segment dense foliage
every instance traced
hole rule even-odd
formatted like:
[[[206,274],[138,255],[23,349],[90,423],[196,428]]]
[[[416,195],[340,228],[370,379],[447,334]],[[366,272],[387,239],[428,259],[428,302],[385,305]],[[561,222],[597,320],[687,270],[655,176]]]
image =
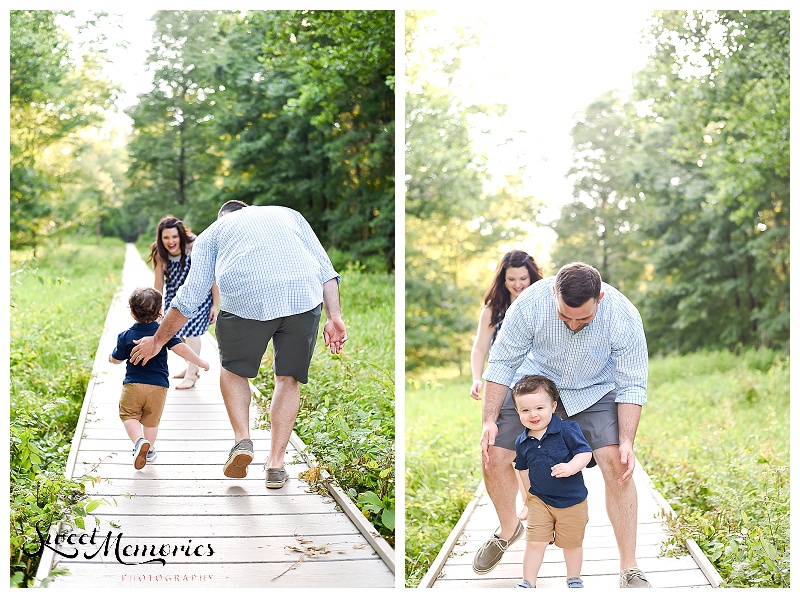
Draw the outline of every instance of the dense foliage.
[[[555,228],[560,237],[552,258],[558,265],[578,258],[597,265],[606,280],[624,291],[642,311],[651,351],[687,351],[705,348],[763,346],[788,349],[789,327],[789,22],[788,11],[656,12],[650,34],[656,43],[647,68],[638,74],[634,96],[609,92],[589,106],[573,129],[575,201],[564,208]]]
[[[128,198],[135,209],[123,207],[117,227],[133,236],[153,225],[158,216],[171,211],[200,231],[214,220],[218,206],[235,198],[253,205],[281,204],[303,212],[326,247],[345,252],[351,259],[383,271],[394,267],[394,13],[390,11],[256,11],[244,13],[215,11],[160,11],[154,14],[154,45],[148,61],[154,73],[153,89],[128,111],[134,121]],[[144,209],[148,218],[135,215]]]
[[[102,79],[103,54],[82,47],[77,60],[70,51],[72,43],[58,23],[60,13],[49,11],[10,10],[10,237],[12,246],[34,246],[46,238],[95,221],[92,217],[104,212],[113,194],[108,186],[116,168],[92,152],[108,149],[107,142],[85,134],[103,122],[104,112],[114,100],[114,88]],[[98,168],[88,179],[80,161],[85,158],[109,168]],[[84,26],[93,28],[100,24],[95,19]]]
[[[12,252],[10,374],[10,513],[11,585],[26,586],[31,582],[38,566],[39,557],[26,554],[23,549],[35,555],[40,543],[36,527],[44,533],[57,521],[76,521],[98,504],[86,501],[83,490],[87,480],[68,480],[63,475],[73,436],[91,374],[93,361],[108,306],[120,280],[124,251],[122,242],[108,242],[100,246],[71,239],[63,244],[49,248],[32,260],[30,251]]]
[[[126,110],[133,122],[133,133],[123,146],[102,123],[115,98],[115,91],[100,71],[107,53],[107,41],[89,40],[80,45],[62,27],[71,13],[48,11],[11,11],[11,236],[14,246],[35,245],[46,237],[84,227],[129,241],[148,235],[162,216],[172,212],[199,233],[212,222],[221,203],[234,198],[255,205],[282,204],[303,212],[327,249],[340,252],[345,261],[383,272],[394,270],[394,11],[285,11],[159,11],[153,14],[154,32],[147,66],[152,75],[152,89]],[[106,22],[98,15],[89,23],[76,23],[81,30]],[[80,47],[80,60],[73,58]]]
[[[777,351],[749,349],[738,355],[724,350],[650,359],[648,402],[644,407],[636,441],[636,455],[656,486],[677,513],[669,523],[673,538],[663,548],[666,553],[681,552],[685,538],[695,539],[723,578],[725,587],[789,587],[789,533],[790,529],[789,462],[789,358]],[[416,588],[478,487],[481,477],[479,444],[481,405],[468,397],[469,378],[432,383],[409,380],[406,386],[406,586]]]

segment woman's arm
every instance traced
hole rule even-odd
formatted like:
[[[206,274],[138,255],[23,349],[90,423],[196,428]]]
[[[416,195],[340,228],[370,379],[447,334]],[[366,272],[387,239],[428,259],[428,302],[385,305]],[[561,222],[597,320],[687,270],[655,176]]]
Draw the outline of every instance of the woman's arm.
[[[471,353],[471,369],[473,381],[470,394],[474,400],[481,400],[482,382],[482,375],[486,359],[496,327],[490,325],[491,317],[491,308],[485,305],[481,311],[476,337]]]
[[[153,257],[154,271],[154,283],[153,288],[163,294],[164,284],[164,274],[163,265],[156,253]]]

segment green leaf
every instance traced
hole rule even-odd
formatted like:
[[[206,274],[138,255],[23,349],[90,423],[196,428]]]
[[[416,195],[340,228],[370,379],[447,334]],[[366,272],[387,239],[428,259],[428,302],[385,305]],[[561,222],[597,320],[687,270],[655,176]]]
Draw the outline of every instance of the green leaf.
[[[395,527],[395,509],[384,509],[381,515],[381,520],[384,526],[393,531]]]

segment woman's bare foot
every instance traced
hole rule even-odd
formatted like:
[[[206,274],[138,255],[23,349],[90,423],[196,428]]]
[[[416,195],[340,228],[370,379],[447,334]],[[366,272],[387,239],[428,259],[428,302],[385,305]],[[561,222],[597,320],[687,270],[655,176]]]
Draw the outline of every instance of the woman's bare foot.
[[[186,374],[182,382],[176,386],[176,389],[190,389],[194,387],[198,376],[196,375],[192,375]]]

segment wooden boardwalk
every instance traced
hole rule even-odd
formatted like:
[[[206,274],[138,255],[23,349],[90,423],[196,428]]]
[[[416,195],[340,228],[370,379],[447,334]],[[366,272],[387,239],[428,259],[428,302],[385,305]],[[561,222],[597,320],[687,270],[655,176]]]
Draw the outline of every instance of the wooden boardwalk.
[[[308,484],[297,475],[309,467],[299,456],[305,451],[302,442],[293,434],[286,460],[290,481],[281,490],[268,490],[264,483],[264,465],[269,449],[269,431],[251,428],[255,454],[246,478],[239,480],[223,477],[222,469],[234,439],[219,388],[219,364],[213,337],[205,335],[201,354],[212,368],[202,373],[195,388],[188,390],[169,389],[156,444],[157,460],[137,472],[132,465],[131,447],[116,410],[126,365],[112,365],[106,360],[115,345],[117,334],[132,324],[126,300],[136,286],[152,286],[153,276],[132,245],[128,245],[122,289],[111,305],[95,362],[94,371],[67,464],[67,476],[76,477],[89,473],[100,481],[86,491],[105,502],[85,518],[85,531],[74,529],[72,539],[56,545],[63,554],[45,548],[37,578],[41,580],[56,566],[70,574],[56,577],[47,587],[121,587],[143,590],[178,587],[216,588],[395,587],[394,552],[343,494],[333,487],[334,499],[310,492]],[[184,361],[170,351],[170,372],[183,369]],[[251,422],[258,417],[256,406],[251,408]],[[166,563],[143,563],[159,557]]]
[[[470,503],[419,586],[448,589],[463,588],[511,588],[522,579],[522,563],[525,543],[524,537],[510,548],[498,566],[487,575],[479,576],[472,569],[472,561],[476,552],[497,528],[498,520],[492,504],[482,484],[474,500]],[[670,511],[670,507],[653,487],[649,478],[638,463],[634,473],[638,494],[637,562],[654,588],[704,588],[719,587],[721,578],[694,542],[689,543],[690,554],[676,558],[660,556],[662,544],[668,537],[663,524],[662,510]],[[618,588],[619,566],[617,546],[605,509],[604,486],[599,467],[584,470],[584,477],[589,493],[589,521],[584,542],[584,558],[581,576],[587,589],[606,590]],[[566,588],[566,573],[562,550],[552,545],[547,548],[537,583],[538,588]]]

